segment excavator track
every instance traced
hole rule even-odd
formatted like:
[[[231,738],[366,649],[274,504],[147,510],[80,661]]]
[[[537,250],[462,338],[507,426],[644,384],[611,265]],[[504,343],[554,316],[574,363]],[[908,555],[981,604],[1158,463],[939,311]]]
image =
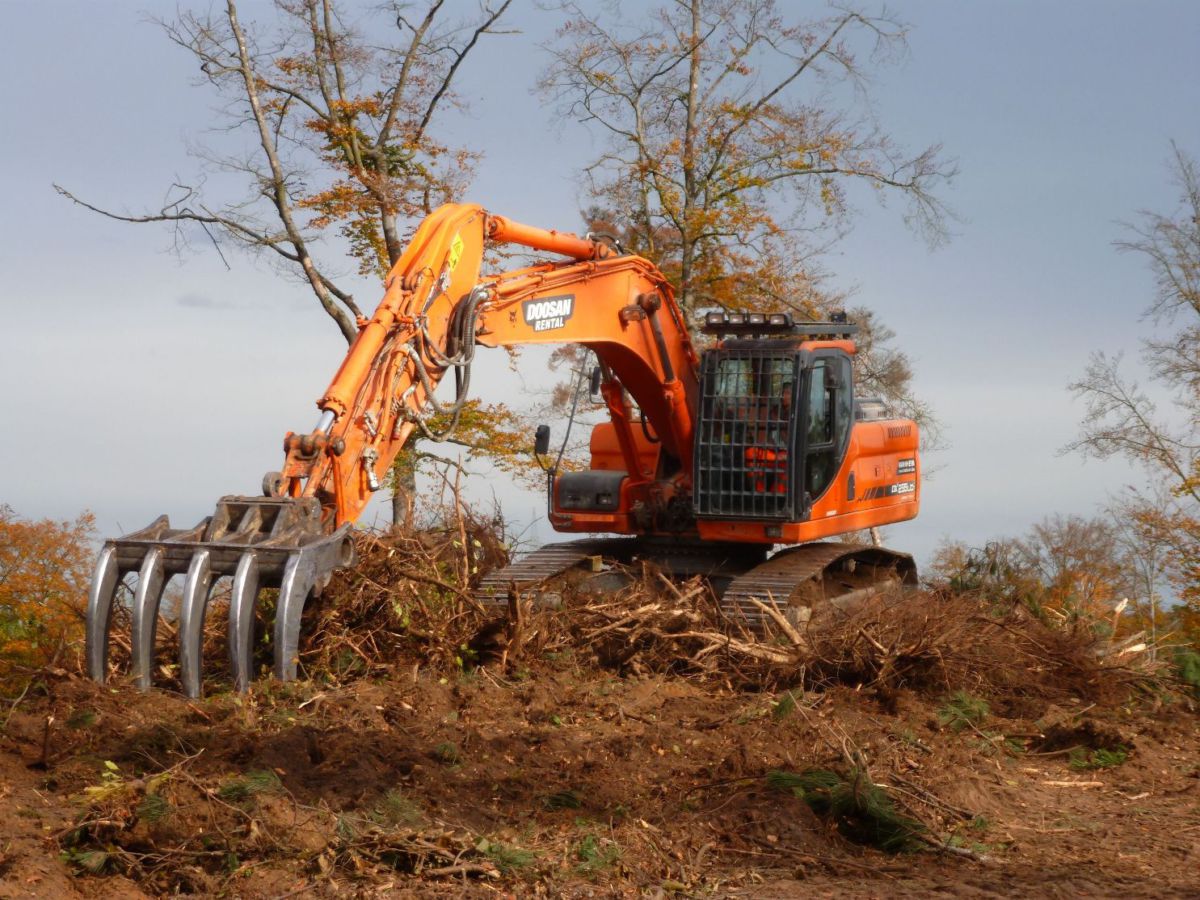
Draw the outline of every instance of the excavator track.
[[[916,566],[911,556],[879,547],[831,542],[818,542],[787,548],[736,578],[720,596],[720,606],[726,615],[745,622],[760,631],[767,616],[755,601],[776,606],[795,626],[807,623],[814,610],[822,605],[844,608],[855,600],[864,598],[893,586],[918,584]]]
[[[917,584],[916,568],[911,556],[878,547],[826,542],[809,544],[783,549],[767,560],[763,549],[738,545],[718,545],[626,538],[580,540],[547,545],[515,562],[485,576],[475,590],[475,598],[488,607],[506,606],[512,590],[525,591],[545,586],[548,594],[554,594],[554,581],[592,558],[628,565],[641,560],[652,562],[675,578],[705,576],[712,585],[724,614],[762,632],[766,615],[756,601],[775,606],[794,624],[807,623],[814,609],[825,605],[839,608],[893,586]]]
[[[505,605],[513,589],[523,591],[543,584],[550,586],[551,581],[582,565],[587,560],[598,557],[605,563],[629,566],[644,561],[653,564],[674,578],[683,579],[698,576],[706,577],[719,593],[734,579],[762,561],[766,554],[761,548],[747,545],[692,542],[663,539],[627,537],[626,538],[586,539],[547,545],[512,563],[485,576],[475,590],[475,599],[487,606]]]
[[[628,561],[636,547],[637,538],[585,539],[546,545],[510,564],[485,575],[474,590],[475,599],[486,606],[507,605],[512,589],[522,591],[546,582],[561,575],[591,558],[599,556],[609,560]]]

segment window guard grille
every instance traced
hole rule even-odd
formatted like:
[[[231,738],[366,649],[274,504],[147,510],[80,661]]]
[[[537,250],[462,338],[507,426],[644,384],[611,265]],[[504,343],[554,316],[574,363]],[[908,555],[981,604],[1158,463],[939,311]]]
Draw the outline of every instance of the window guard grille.
[[[711,350],[704,357],[701,372],[700,407],[696,438],[694,506],[699,517],[795,521],[801,504],[802,454],[798,439],[800,361],[794,349],[750,348]]]

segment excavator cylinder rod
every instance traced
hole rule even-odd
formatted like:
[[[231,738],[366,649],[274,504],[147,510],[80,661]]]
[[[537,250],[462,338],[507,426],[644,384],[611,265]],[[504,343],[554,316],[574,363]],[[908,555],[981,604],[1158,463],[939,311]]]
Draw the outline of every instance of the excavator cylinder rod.
[[[513,243],[548,252],[557,253],[580,260],[603,259],[613,252],[603,243],[587,238],[582,238],[572,233],[544,229],[523,224],[499,215],[489,215],[487,221],[487,238],[498,243]]]
[[[308,597],[324,588],[334,568],[353,564],[354,550],[348,524],[327,535],[322,529],[320,504],[313,498],[243,497],[231,496],[220,499],[215,513],[190,529],[172,529],[167,516],[161,516],[145,529],[106,542],[100,554],[89,593],[86,641],[86,653],[90,677],[104,683],[108,673],[109,634],[113,604],[126,574],[138,573],[131,606],[131,674],[140,690],[151,687],[159,609],[166,584],[175,575],[186,575],[178,611],[179,675],[184,694],[194,698],[201,694],[203,624],[209,598],[218,579],[231,577],[228,643],[235,690],[246,691],[253,676],[254,611],[259,589],[279,588],[274,627],[274,674],[282,680],[295,679],[301,615]]]

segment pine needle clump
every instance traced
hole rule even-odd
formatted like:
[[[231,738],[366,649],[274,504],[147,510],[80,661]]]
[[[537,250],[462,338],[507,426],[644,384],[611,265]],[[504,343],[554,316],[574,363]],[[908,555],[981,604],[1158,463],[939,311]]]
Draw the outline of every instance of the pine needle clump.
[[[767,773],[767,782],[770,787],[781,792],[789,792],[805,802],[817,815],[833,821],[841,835],[856,843],[871,846],[890,853],[898,853],[917,849],[922,843],[918,837],[925,829],[921,823],[900,813],[891,799],[882,788],[872,782],[866,772],[855,768],[847,778],[829,770],[807,769],[799,773],[778,770]]]

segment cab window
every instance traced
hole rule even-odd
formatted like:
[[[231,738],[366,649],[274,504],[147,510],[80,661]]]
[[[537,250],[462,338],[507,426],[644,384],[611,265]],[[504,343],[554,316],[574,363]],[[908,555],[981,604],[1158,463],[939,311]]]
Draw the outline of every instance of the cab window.
[[[839,355],[817,359],[809,373],[805,425],[806,447],[804,485],[807,503],[815,502],[829,487],[840,465],[845,451],[852,422],[853,403],[850,359]]]

